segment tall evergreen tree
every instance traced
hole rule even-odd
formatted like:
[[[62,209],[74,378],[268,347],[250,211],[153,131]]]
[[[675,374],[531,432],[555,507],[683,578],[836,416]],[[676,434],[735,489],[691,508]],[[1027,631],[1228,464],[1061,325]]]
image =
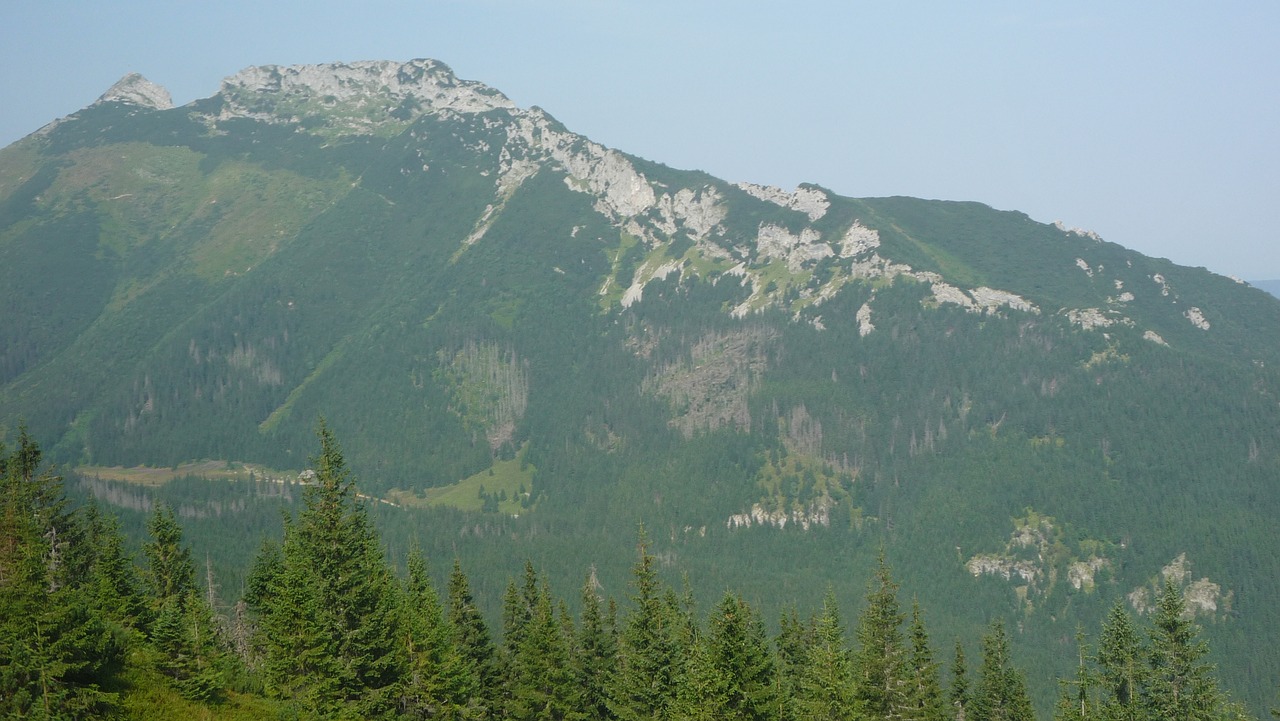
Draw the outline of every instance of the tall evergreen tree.
[[[122,632],[136,634],[142,630],[147,616],[147,602],[137,568],[126,552],[116,516],[102,514],[94,504],[85,509],[88,545],[95,551],[91,569],[95,607]]]
[[[1187,616],[1184,597],[1171,580],[1167,580],[1153,615],[1149,651],[1149,672],[1142,700],[1148,714],[1155,719],[1178,719],[1182,721],[1206,721],[1217,718],[1223,710],[1224,699],[1217,686],[1214,666],[1205,660],[1208,650],[1207,645],[1199,636],[1199,627]]]
[[[256,672],[262,669],[266,660],[269,643],[264,626],[264,622],[272,606],[276,604],[282,591],[281,583],[284,572],[284,561],[280,546],[265,538],[246,577],[245,590],[241,601],[245,612],[236,621],[241,627],[235,630],[239,637],[234,644],[241,661],[248,670]]]
[[[147,576],[150,588],[153,617],[150,632],[153,643],[160,654],[158,669],[168,677],[183,696],[196,700],[208,700],[220,692],[225,683],[228,659],[223,636],[212,609],[197,587],[189,548],[183,542],[182,530],[169,506],[158,502],[148,523],[149,540],[142,546],[149,566]]]
[[[1102,704],[1099,700],[1097,690],[1099,683],[1096,672],[1088,665],[1088,650],[1083,631],[1078,631],[1076,636],[1077,644],[1077,670],[1074,680],[1061,680],[1059,697],[1054,709],[1054,721],[1089,721],[1105,718]]]
[[[955,646],[955,652],[951,669],[951,683],[948,698],[951,708],[951,717],[957,721],[966,721],[971,699],[966,661],[962,642],[957,639]]]
[[[405,673],[400,686],[398,707],[401,715],[409,718],[463,719],[467,703],[475,690],[475,681],[454,644],[453,631],[445,620],[443,607],[427,573],[426,561],[416,549],[408,558],[408,574],[402,598],[400,628],[406,655]]]
[[[1034,716],[1023,675],[1012,663],[1007,635],[1002,621],[996,620],[983,639],[983,662],[967,718],[971,721],[1034,721]]]
[[[190,550],[182,541],[182,530],[171,507],[162,501],[157,501],[147,525],[149,540],[142,545],[147,564],[147,578],[153,609],[158,613],[159,609],[172,600],[183,598],[196,590],[195,569]]]
[[[0,446],[0,699],[0,718],[75,719],[109,714],[117,698],[101,690],[103,683],[122,655],[123,649],[116,643],[103,616],[91,570],[96,556],[87,541],[82,521],[67,509],[59,475],[41,467],[42,452],[23,426],[19,431],[18,446],[7,455]]]
[[[783,700],[778,695],[777,672],[761,619],[743,600],[727,592],[710,617],[707,639],[708,660],[721,684],[715,704],[726,718],[763,721],[779,719]]]
[[[1122,602],[1118,602],[1110,610],[1102,628],[1096,658],[1099,669],[1099,682],[1103,696],[1102,702],[1106,718],[1115,721],[1143,721],[1148,718],[1141,700],[1141,689],[1146,676],[1146,654],[1140,637],[1131,617]]]
[[[917,721],[944,721],[948,715],[939,677],[938,663],[934,661],[933,654],[918,601],[913,601],[911,620],[908,634],[911,642],[911,649],[908,663],[911,679],[909,692],[910,712],[906,717]]]
[[[779,633],[775,641],[781,688],[787,699],[794,699],[797,692],[800,676],[804,668],[809,649],[816,641],[814,634],[815,619],[811,617],[808,621],[802,621],[795,607],[791,606],[779,616]],[[828,587],[828,595],[832,591]]]
[[[793,706],[796,718],[817,721],[849,721],[860,717],[860,703],[855,696],[852,658],[846,644],[845,632],[840,616],[837,602],[833,589],[827,588],[821,612],[813,623],[811,641],[804,653],[798,672],[793,697]]]
[[[225,687],[228,669],[228,655],[221,629],[207,600],[193,588],[181,596],[169,598],[162,603],[152,624],[151,637],[161,656],[156,667],[168,677],[182,696],[193,700],[206,701],[216,698]]]
[[[907,717],[910,705],[909,693],[910,687],[908,666],[901,626],[904,619],[897,604],[897,587],[882,551],[867,599],[867,605],[860,617],[857,630],[858,648],[854,658],[855,695],[867,715],[879,719],[899,719]]]
[[[582,591],[582,611],[576,648],[575,665],[578,686],[577,707],[582,710],[589,721],[607,721],[613,718],[607,703],[607,687],[616,667],[617,641],[616,630],[601,608],[601,601],[596,592],[593,573],[585,582]]]
[[[576,706],[575,676],[571,661],[572,630],[566,628],[554,611],[550,591],[544,587],[540,589],[535,586],[524,593],[534,604],[520,634],[510,662],[510,685],[506,717],[515,721],[579,721],[585,718],[585,712]]]
[[[683,658],[674,696],[671,700],[664,717],[684,721],[715,721],[728,718],[721,706],[729,682],[722,674],[713,659],[709,641],[704,634],[698,633],[692,637],[682,651]]]
[[[456,558],[448,582],[448,619],[454,634],[454,644],[468,673],[475,682],[475,691],[467,705],[466,714],[468,718],[488,718],[495,710],[502,678],[495,648],[486,625],[475,603],[467,577],[463,571],[459,562]]]
[[[395,690],[403,670],[404,656],[397,629],[398,600],[394,580],[363,507],[355,499],[354,485],[332,432],[322,420],[319,426],[320,454],[313,460],[316,480],[305,489],[304,506],[297,519],[286,524],[280,568],[262,622],[268,640],[265,671],[274,692],[294,700],[305,712],[327,717],[347,716],[380,717],[390,712],[395,703]]]
[[[647,540],[642,529],[640,533],[639,558],[633,570],[633,609],[626,617],[619,639],[618,667],[609,688],[609,710],[622,721],[645,721],[664,717],[674,695],[679,663],[676,636],[679,630],[679,616],[672,607],[657,574],[654,557],[649,553]]]

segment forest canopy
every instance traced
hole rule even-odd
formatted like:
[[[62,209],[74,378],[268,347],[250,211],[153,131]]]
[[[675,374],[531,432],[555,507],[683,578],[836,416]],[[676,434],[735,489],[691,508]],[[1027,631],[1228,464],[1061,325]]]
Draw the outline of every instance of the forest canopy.
[[[286,520],[283,541],[262,544],[232,615],[218,613],[210,579],[202,589],[181,525],[168,505],[154,505],[140,565],[129,556],[115,519],[92,506],[70,508],[57,475],[43,464],[39,445],[23,430],[13,451],[0,449],[0,664],[0,714],[13,719],[172,718],[199,711],[210,718],[516,719],[629,720],[636,719],[881,719],[997,721],[1035,718],[1023,673],[1010,649],[1009,631],[999,619],[990,624],[978,650],[931,639],[919,602],[906,605],[883,551],[854,621],[846,628],[839,601],[830,590],[815,613],[784,612],[771,636],[759,611],[733,590],[703,611],[691,595],[664,582],[642,526],[626,598],[601,597],[592,571],[586,568],[576,615],[531,562],[504,590],[500,628],[489,628],[460,565],[455,560],[443,595],[434,587],[422,552],[412,551],[404,569],[392,568],[332,431],[320,422],[314,482],[306,487],[302,509]],[[1146,625],[1117,604],[1090,642],[1083,631],[1078,638],[1078,673],[1063,681],[1053,719],[1216,720],[1251,718],[1222,689],[1179,587],[1167,582]]]

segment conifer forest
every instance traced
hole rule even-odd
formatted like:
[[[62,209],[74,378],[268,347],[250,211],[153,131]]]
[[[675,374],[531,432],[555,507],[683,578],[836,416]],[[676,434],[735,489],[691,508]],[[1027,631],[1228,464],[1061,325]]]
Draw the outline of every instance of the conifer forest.
[[[70,508],[59,477],[43,463],[39,445],[23,431],[15,448],[0,455],[4,486],[0,525],[0,714],[9,719],[155,718],[418,719],[546,719],[584,721],[660,719],[1015,721],[1037,718],[1004,621],[993,621],[976,648],[929,635],[925,610],[899,586],[883,553],[861,599],[840,599],[828,589],[819,608],[785,610],[771,634],[760,612],[731,589],[707,608],[700,608],[687,588],[664,582],[642,527],[626,596],[601,597],[591,568],[572,603],[552,590],[544,574],[529,561],[501,597],[501,625],[493,628],[480,611],[465,569],[454,559],[443,593],[431,580],[427,563],[449,564],[411,550],[403,568],[392,568],[332,431],[321,420],[314,478],[297,513],[285,519],[283,539],[258,548],[241,597],[223,614],[211,580],[204,585],[173,508],[158,502],[149,516],[141,565],[130,559],[117,520],[94,505]],[[1115,605],[1099,628],[1079,630],[1077,672],[1061,681],[1054,720],[1205,721],[1252,718],[1222,690],[1180,589],[1167,581],[1148,620],[1137,621],[1123,605]]]

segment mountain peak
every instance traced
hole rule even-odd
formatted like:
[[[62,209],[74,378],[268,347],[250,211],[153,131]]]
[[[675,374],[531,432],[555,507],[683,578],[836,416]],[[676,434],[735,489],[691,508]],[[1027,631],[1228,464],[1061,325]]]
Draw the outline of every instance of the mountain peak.
[[[119,102],[137,105],[158,110],[164,110],[172,108],[173,104],[169,91],[162,86],[148,80],[139,73],[134,72],[126,75],[114,84],[95,101],[95,105],[110,102]]]
[[[330,118],[331,126],[359,131],[371,129],[385,122],[404,121],[425,113],[446,110],[467,113],[478,113],[496,109],[513,109],[515,104],[497,90],[473,81],[460,80],[446,64],[429,59],[418,59],[405,62],[379,61],[283,66],[269,65],[249,67],[225,79],[219,93],[226,102],[224,116],[287,119],[293,116],[316,114]]]

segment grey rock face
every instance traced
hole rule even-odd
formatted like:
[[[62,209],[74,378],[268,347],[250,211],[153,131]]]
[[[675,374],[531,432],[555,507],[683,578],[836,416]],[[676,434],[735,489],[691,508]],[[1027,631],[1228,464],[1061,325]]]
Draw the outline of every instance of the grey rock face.
[[[139,73],[129,73],[114,84],[102,95],[95,101],[94,105],[109,102],[122,102],[159,110],[164,110],[172,108],[173,104],[170,94],[167,89],[148,80]]]

